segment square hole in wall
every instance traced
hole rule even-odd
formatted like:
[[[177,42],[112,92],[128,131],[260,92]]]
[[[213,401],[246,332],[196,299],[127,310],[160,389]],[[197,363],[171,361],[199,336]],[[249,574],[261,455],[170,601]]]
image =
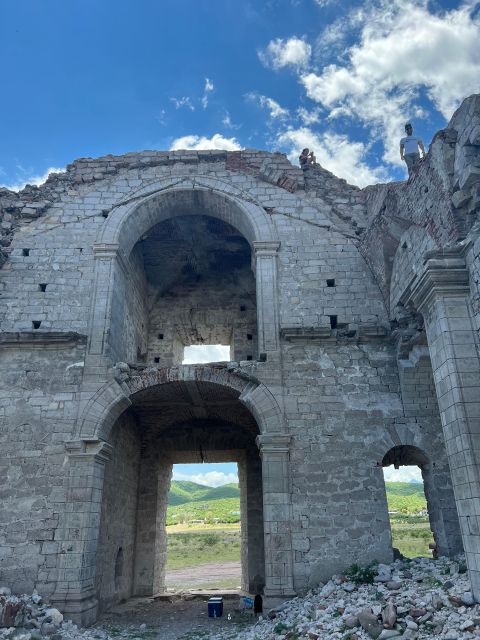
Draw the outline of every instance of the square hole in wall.
[[[163,340],[164,338],[164,334],[162,333],[158,333],[157,337],[158,337],[159,340]]]
[[[157,365],[160,361],[160,357],[154,357],[154,363],[157,363]]]
[[[39,329],[41,325],[41,321],[35,320],[33,321],[32,322],[32,328],[35,329]]]
[[[23,248],[22,250],[22,254],[24,257],[28,257],[30,254],[30,249],[28,248]]]
[[[241,312],[245,312],[246,310],[246,305],[240,305],[240,310]]]
[[[251,361],[253,360],[253,356],[251,355],[247,355],[246,359],[248,360],[246,361]]]
[[[335,279],[327,279],[326,281],[327,287],[335,287]]]
[[[198,364],[205,363],[230,361],[230,345],[191,345],[184,348],[184,355],[183,364]]]
[[[247,339],[248,341],[252,341],[253,339],[253,335],[251,334],[247,334]]]
[[[47,287],[47,283],[40,283],[39,286],[39,291],[44,292],[45,292]]]
[[[338,322],[338,317],[335,315],[331,315],[330,317],[329,315],[330,323],[330,327],[333,329],[337,328]]]

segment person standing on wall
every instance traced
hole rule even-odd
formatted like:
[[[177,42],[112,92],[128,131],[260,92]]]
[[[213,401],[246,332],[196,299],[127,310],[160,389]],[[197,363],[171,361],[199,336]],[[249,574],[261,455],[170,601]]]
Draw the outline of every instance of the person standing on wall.
[[[422,158],[425,158],[425,149],[422,139],[413,135],[413,128],[411,123],[406,123],[405,128],[406,136],[400,140],[400,156],[407,166],[409,177],[411,174],[412,169],[420,160],[419,148],[422,153]]]

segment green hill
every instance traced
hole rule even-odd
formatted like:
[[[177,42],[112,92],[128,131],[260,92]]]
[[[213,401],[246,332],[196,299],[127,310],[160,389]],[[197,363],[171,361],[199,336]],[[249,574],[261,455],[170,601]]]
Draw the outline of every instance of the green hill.
[[[184,481],[172,481],[168,499],[167,524],[182,523],[188,523],[197,520],[208,523],[231,523],[240,521],[240,492],[238,484],[229,484],[218,487],[210,487],[192,482]],[[398,511],[404,514],[416,514],[426,509],[426,503],[422,483],[386,482],[388,508],[392,511]]]
[[[218,487],[211,487],[188,481],[172,481],[168,498],[168,506],[180,505],[201,500],[208,501],[229,498],[239,498],[240,492],[238,484],[228,484]]]

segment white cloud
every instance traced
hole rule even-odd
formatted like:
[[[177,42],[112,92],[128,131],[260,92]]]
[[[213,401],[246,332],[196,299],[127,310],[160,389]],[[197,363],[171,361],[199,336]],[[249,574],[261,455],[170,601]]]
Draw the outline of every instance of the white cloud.
[[[362,187],[374,183],[386,180],[387,176],[384,169],[374,169],[368,166],[365,157],[367,148],[363,143],[351,141],[346,136],[329,132],[317,133],[306,127],[302,127],[298,129],[289,129],[278,135],[277,141],[280,146],[287,149],[290,160],[298,165],[298,157],[302,149],[306,147],[314,151],[318,163],[323,167],[336,175],[345,179],[350,183]]]
[[[393,465],[384,468],[384,480],[391,482],[413,482],[411,481],[423,482],[420,468],[417,466],[402,466],[398,469],[395,469]]]
[[[185,347],[183,364],[191,364],[230,361],[230,347],[223,345],[193,345]]]
[[[320,118],[320,109],[316,108],[307,110],[306,108],[301,107],[297,109],[297,114],[306,126],[319,122]]]
[[[1,186],[13,191],[20,191],[28,184],[38,186],[43,185],[51,173],[64,173],[66,168],[49,167],[43,174],[38,174],[28,175],[27,170],[20,166],[18,166],[19,171],[18,172],[14,182],[9,184],[4,183],[0,185]]]
[[[245,95],[245,97],[249,101],[258,103],[260,107],[264,108],[269,110],[269,114],[272,119],[283,119],[289,116],[289,111],[281,106],[280,104],[271,98],[254,92],[251,92]]]
[[[172,479],[179,481],[188,481],[212,487],[216,487],[232,483],[238,483],[238,475],[235,473],[230,473],[226,474],[223,472],[213,471],[197,474],[190,474],[176,471],[174,465]]]
[[[222,124],[226,127],[232,129],[240,129],[242,125],[235,124],[232,122],[231,117],[228,111],[227,111],[224,116],[222,120]]]
[[[289,65],[298,68],[304,67],[308,64],[311,54],[311,46],[304,40],[297,37],[293,37],[286,40],[280,38],[270,41],[265,50],[258,53],[260,59],[265,66],[270,67],[277,70]]]
[[[202,106],[205,110],[207,108],[208,104],[208,96],[214,89],[214,85],[212,81],[208,78],[205,78],[204,94],[201,100]]]
[[[223,135],[216,133],[210,138],[193,134],[174,139],[170,147],[171,150],[199,150],[214,149],[232,151],[240,150],[242,147],[236,139],[235,137],[229,138],[223,136]]]
[[[346,50],[346,62],[329,65],[319,73],[302,73],[300,78],[308,96],[328,109],[332,118],[348,115],[373,128],[373,134],[383,137],[386,148],[384,158],[394,164],[401,165],[397,143],[403,134],[403,125],[406,120],[425,116],[419,104],[419,96],[423,88],[434,106],[447,120],[465,96],[480,90],[480,19],[472,14],[472,9],[479,6],[478,1],[438,15],[430,13],[426,0],[381,0],[363,11],[360,41]]]
[[[166,124],[166,111],[165,109],[161,109],[159,113],[156,117],[157,121],[163,126],[167,125]]]
[[[195,108],[189,96],[184,96],[180,98],[171,97],[170,100],[175,106],[176,109],[185,108],[187,108],[194,112]]]

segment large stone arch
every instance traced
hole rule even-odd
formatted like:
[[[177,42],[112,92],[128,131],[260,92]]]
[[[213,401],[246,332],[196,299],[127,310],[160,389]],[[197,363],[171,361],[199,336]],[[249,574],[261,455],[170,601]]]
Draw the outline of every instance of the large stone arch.
[[[125,381],[112,380],[104,384],[91,398],[82,412],[77,433],[77,437],[85,441],[103,440],[107,442],[111,428],[120,415],[132,404],[132,396],[141,391],[171,382],[209,382],[238,392],[238,399],[252,414],[256,421],[261,435],[284,432],[284,416],[274,396],[266,386],[249,376],[236,374],[225,367],[197,365],[183,365],[164,369],[148,369],[135,373]]]
[[[263,522],[265,581],[264,593],[270,603],[294,595],[293,572],[293,552],[291,536],[292,507],[289,480],[289,450],[290,438],[285,432],[283,414],[272,392],[262,383],[251,376],[223,365],[183,365],[164,369],[127,370],[126,366],[118,366],[113,369],[114,378],[101,386],[86,403],[80,416],[76,439],[67,443],[68,469],[67,500],[73,507],[63,514],[59,530],[59,539],[66,552],[59,557],[59,583],[53,601],[73,619],[84,624],[93,622],[97,616],[96,573],[96,559],[105,471],[114,449],[109,441],[110,433],[116,421],[144,392],[181,383],[200,389],[214,385],[227,390],[229,397],[239,402],[254,419],[260,435],[256,438],[261,460],[261,493],[263,500]],[[175,420],[168,424],[175,428]],[[146,554],[142,546],[139,553]]]
[[[239,230],[253,247],[253,242],[278,242],[277,234],[271,219],[262,206],[257,203],[252,195],[225,181],[204,175],[173,177],[149,183],[133,193],[111,211],[97,238],[96,244],[118,244],[123,254],[127,255],[139,238],[151,227],[170,217],[187,213],[199,213],[199,207],[208,205],[208,214],[230,224]],[[186,212],[185,206],[191,210]]]
[[[121,307],[115,293],[119,288],[118,284],[129,278],[129,254],[135,245],[150,228],[171,217],[187,215],[207,215],[221,220],[235,227],[251,245],[256,280],[258,348],[258,354],[279,350],[278,328],[277,253],[280,245],[273,222],[264,209],[258,205],[252,196],[230,183],[207,176],[192,176],[174,177],[149,183],[131,194],[111,210],[94,244],[95,272],[88,332],[89,336],[86,369],[89,375],[101,374],[99,381],[106,371],[99,371],[98,356],[110,358],[110,362],[103,362],[104,367],[126,357],[121,348],[112,338],[112,309]]]

